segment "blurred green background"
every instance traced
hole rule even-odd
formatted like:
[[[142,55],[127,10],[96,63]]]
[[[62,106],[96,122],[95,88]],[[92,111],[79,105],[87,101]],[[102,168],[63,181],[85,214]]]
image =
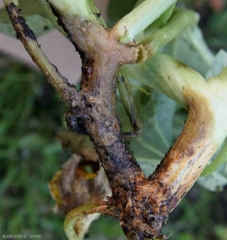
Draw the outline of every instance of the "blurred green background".
[[[54,174],[67,159],[70,155],[70,151],[63,151],[55,136],[59,130],[66,129],[64,121],[64,113],[66,107],[41,75],[35,71],[15,61],[8,56],[0,55],[0,240],[5,235],[14,234],[41,235],[43,239],[51,240],[66,239],[63,230],[64,217],[51,211],[55,203],[48,192],[48,182]],[[175,211],[171,214],[164,232],[168,235],[174,232],[170,239],[179,240],[227,240],[227,188],[222,192],[210,192],[196,184],[190,191]],[[200,23],[210,47],[214,52],[221,48],[227,49],[226,39],[227,35],[227,12],[224,8],[219,11],[208,1],[187,1],[189,6],[194,8],[201,13],[202,19]],[[121,240],[126,239],[123,234],[118,221],[104,215],[98,220],[94,222],[85,239],[102,240]]]

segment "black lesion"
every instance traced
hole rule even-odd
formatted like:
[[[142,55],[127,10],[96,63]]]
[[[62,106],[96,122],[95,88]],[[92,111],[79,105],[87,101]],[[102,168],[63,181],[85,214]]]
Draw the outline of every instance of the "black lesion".
[[[80,113],[80,109],[79,107],[75,107],[75,109],[71,110],[68,111],[65,115],[65,119],[68,127],[70,131],[71,131],[77,134],[88,134],[88,133],[86,129],[85,125],[90,119],[88,115]]]
[[[89,110],[91,106],[91,103],[88,107],[89,102],[87,102],[85,96],[82,97],[84,97],[82,101],[81,102],[82,105],[77,105],[69,108],[65,115],[65,119],[68,127],[71,131],[77,134],[84,134],[89,135],[88,129],[94,121],[94,120],[90,112],[83,109],[87,109]]]
[[[35,34],[29,27],[26,23],[25,19],[20,15],[20,11],[17,6],[13,3],[10,4],[6,6],[6,8],[7,11],[11,19],[11,20],[16,32],[16,36],[18,39],[22,39],[26,38],[26,37],[35,41],[37,41]],[[20,29],[17,28],[19,27]]]
[[[91,58],[87,58],[85,54],[82,59],[82,71],[84,78],[82,78],[88,82],[91,81],[93,77],[94,67],[94,60]]]

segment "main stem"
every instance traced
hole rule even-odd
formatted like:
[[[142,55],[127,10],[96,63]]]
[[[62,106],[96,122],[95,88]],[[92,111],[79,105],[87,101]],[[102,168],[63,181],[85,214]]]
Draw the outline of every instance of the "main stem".
[[[113,197],[117,198],[122,189],[120,188],[129,189],[130,182],[134,182],[138,176],[145,177],[122,136],[121,129],[117,115],[116,104],[116,79],[119,68],[119,52],[114,49],[110,49],[109,51],[103,52],[99,50],[93,52],[91,58],[90,54],[83,57],[83,65],[82,70],[83,72],[81,84],[81,90],[78,94],[77,103],[75,106],[71,107],[69,112],[66,117],[69,126],[73,126],[72,121],[76,123],[86,133],[90,136],[99,155],[101,164],[105,170],[109,180],[113,193]]]
[[[132,46],[130,46],[119,43],[113,31],[105,30],[102,26],[91,23],[84,22],[77,19],[67,19],[59,17],[60,24],[62,24],[70,39],[80,53],[82,61],[82,71],[81,90],[71,100],[70,108],[66,116],[66,120],[69,128],[73,131],[88,134],[93,142],[96,150],[99,155],[101,164],[105,170],[113,192],[113,201],[117,202],[127,198],[126,193],[131,190],[138,178],[145,179],[144,174],[129,149],[122,135],[121,128],[117,114],[116,103],[116,98],[117,76],[121,65],[135,62],[138,56],[138,50]],[[69,32],[67,26],[75,26],[74,31]]]

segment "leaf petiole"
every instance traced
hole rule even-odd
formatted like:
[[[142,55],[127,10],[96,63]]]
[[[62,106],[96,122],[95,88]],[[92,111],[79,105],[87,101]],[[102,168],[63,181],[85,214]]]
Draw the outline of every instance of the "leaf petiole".
[[[154,33],[151,32],[151,33],[146,36],[145,37],[141,42],[144,46],[145,53],[146,52],[148,52],[148,56],[153,55],[157,52],[158,52],[160,48],[164,46],[173,39],[181,33],[184,29],[197,23],[199,19],[199,15],[193,11],[181,9],[176,9],[173,14],[168,23],[163,27],[159,30]]]
[[[121,43],[133,42],[136,35],[143,31],[145,29],[157,19],[172,5],[176,3],[176,0],[146,0],[139,5],[135,8],[128,14],[119,21],[113,28],[120,41]]]

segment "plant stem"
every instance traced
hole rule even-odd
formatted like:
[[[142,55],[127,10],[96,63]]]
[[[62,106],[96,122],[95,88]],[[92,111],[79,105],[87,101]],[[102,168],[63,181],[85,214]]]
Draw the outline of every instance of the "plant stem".
[[[171,5],[163,14],[146,29],[145,28],[144,34],[145,32],[145,36],[151,35],[153,33],[166,25],[167,25],[168,22],[172,15],[176,5],[176,3],[172,5]],[[136,42],[139,43],[141,42]]]
[[[70,102],[70,99],[75,90],[68,82],[67,79],[60,75],[60,74],[55,66],[51,64],[51,63],[47,58],[40,47],[38,43],[35,35],[32,30],[30,30],[23,17],[20,15],[18,7],[20,2],[13,0],[14,1],[6,0],[4,2],[15,30],[18,38],[20,39],[24,46],[27,51],[33,60],[50,83],[60,95],[63,100],[68,103]]]

